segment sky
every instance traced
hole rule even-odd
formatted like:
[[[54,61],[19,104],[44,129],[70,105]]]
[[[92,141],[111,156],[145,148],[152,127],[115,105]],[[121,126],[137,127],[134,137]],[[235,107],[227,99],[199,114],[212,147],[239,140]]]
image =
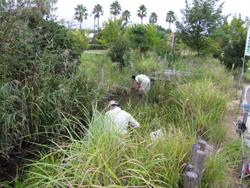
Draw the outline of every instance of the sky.
[[[140,5],[143,4],[147,7],[147,16],[144,20],[144,23],[148,23],[149,16],[153,11],[158,15],[158,19],[157,23],[163,27],[168,29],[168,25],[165,20],[166,14],[169,10],[173,10],[177,16],[177,19],[181,19],[182,15],[180,10],[185,8],[185,0],[117,0],[121,5],[122,11],[128,9],[131,13],[131,19],[132,23],[140,23],[140,19],[137,15],[137,11]],[[106,20],[110,19],[110,4],[116,0],[58,0],[57,4],[54,6],[58,8],[57,9],[54,14],[56,15],[58,20],[62,20],[68,21],[72,24],[71,27],[78,27],[79,24],[74,20],[74,12],[75,12],[74,8],[79,4],[83,4],[87,8],[89,16],[87,20],[84,19],[83,28],[93,29],[94,19],[93,15],[91,15],[93,9],[96,4],[100,4],[103,8],[104,14],[100,19],[100,25]],[[230,14],[232,15],[240,13],[243,19],[247,16],[250,18],[250,0],[225,0],[224,3],[223,14],[226,15]],[[192,3],[192,0],[188,0],[189,3]]]

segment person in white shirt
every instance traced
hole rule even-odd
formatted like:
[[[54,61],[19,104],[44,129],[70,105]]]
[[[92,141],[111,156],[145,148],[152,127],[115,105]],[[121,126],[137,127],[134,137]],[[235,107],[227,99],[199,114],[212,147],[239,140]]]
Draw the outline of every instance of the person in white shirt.
[[[145,95],[150,89],[150,78],[147,76],[143,74],[140,74],[136,76],[134,75],[133,74],[132,78],[135,82],[136,86],[136,88],[141,96],[142,95],[144,94]]]
[[[129,124],[130,124],[132,128],[137,128],[140,126],[138,122],[132,117],[132,115],[125,111],[120,109],[118,102],[111,100],[108,105],[108,110],[105,114],[105,118],[106,122],[105,125],[108,130],[112,130],[113,129],[120,134],[125,135],[128,131]]]

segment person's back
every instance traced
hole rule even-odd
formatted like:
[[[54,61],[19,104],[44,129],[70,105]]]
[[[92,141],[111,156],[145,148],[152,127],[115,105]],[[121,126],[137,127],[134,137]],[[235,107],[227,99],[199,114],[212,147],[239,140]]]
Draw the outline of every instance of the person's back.
[[[105,117],[106,121],[105,126],[110,126],[107,128],[111,129],[110,128],[116,129],[114,130],[121,134],[126,134],[129,126],[129,124],[133,127],[131,128],[135,128],[139,127],[139,123],[127,112],[123,110],[121,110],[121,108],[115,105],[113,106],[111,106],[109,111],[105,113],[106,119]]]
[[[140,74],[136,76],[132,76],[132,80],[133,79],[135,80],[138,85],[139,83],[139,89],[138,87],[139,92],[146,94],[150,89],[150,81],[149,77],[143,74]]]

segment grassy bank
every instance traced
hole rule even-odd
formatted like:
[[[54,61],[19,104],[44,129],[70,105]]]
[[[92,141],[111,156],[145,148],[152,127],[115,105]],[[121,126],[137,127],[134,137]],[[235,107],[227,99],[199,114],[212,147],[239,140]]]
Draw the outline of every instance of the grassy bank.
[[[202,187],[218,187],[226,185],[230,186],[232,178],[232,172],[236,167],[239,161],[240,145],[238,141],[222,145],[226,131],[223,120],[227,106],[227,102],[235,95],[230,92],[234,86],[230,75],[217,61],[209,59],[190,63],[184,59],[175,64],[175,69],[192,72],[190,76],[169,81],[155,81],[145,102],[140,104],[132,92],[130,79],[132,72],[140,73],[142,66],[145,71],[161,71],[170,65],[158,65],[155,57],[151,56],[146,62],[151,62],[147,65],[136,65],[134,72],[128,68],[120,70],[118,66],[111,63],[105,54],[83,54],[80,67],[71,81],[70,85],[64,85],[64,90],[68,91],[68,86],[75,92],[81,87],[80,80],[86,78],[86,87],[91,83],[93,87],[89,93],[90,105],[96,104],[98,115],[94,115],[87,123],[88,131],[84,131],[84,125],[74,116],[63,115],[65,123],[77,128],[82,127],[82,131],[69,130],[67,142],[58,142],[51,148],[49,153],[41,153],[40,159],[21,169],[21,175],[17,179],[21,187],[122,187],[126,186],[153,187],[181,187],[183,182],[183,173],[185,165],[190,160],[190,152],[192,144],[196,142],[197,138],[203,138],[216,147],[216,151],[211,156],[207,157],[204,174],[202,181]],[[141,124],[140,129],[132,130],[126,136],[120,137],[114,133],[108,133],[103,130],[102,115],[105,101],[113,97],[121,103],[122,108],[130,112]],[[160,128],[164,130],[164,138],[153,144],[148,134]],[[77,107],[81,104],[81,98],[73,98]],[[143,59],[135,58],[133,64],[141,64]],[[81,135],[78,138],[70,135]],[[65,124],[59,124],[57,124],[65,128]]]

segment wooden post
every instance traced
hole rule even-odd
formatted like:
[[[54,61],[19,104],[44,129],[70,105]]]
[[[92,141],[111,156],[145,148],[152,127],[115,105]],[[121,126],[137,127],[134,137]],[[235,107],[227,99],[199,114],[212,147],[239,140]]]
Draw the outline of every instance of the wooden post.
[[[194,168],[192,164],[188,164],[185,169],[187,171],[193,171]]]
[[[201,150],[199,150],[198,149],[197,154],[195,158],[195,161],[193,161],[194,169],[195,173],[196,172],[198,176],[198,181],[200,182],[202,175],[204,163],[205,157],[205,152]]]
[[[186,173],[185,171],[184,177],[184,181],[183,188],[198,188],[198,177],[196,173],[192,171],[187,171]]]
[[[205,151],[206,149],[207,142],[204,140],[198,140],[198,144],[200,145],[200,149],[201,151]]]
[[[194,165],[194,162],[196,161],[195,157],[196,159],[197,151],[200,150],[200,145],[198,144],[193,144],[191,154],[191,164]]]
[[[186,171],[184,174],[184,182],[183,187],[186,188],[198,188],[199,184],[200,184],[203,171],[205,156],[206,156],[205,149],[206,151],[207,142],[203,140],[198,140],[198,142],[197,144],[193,144],[191,154],[191,164],[188,164],[185,169]]]

